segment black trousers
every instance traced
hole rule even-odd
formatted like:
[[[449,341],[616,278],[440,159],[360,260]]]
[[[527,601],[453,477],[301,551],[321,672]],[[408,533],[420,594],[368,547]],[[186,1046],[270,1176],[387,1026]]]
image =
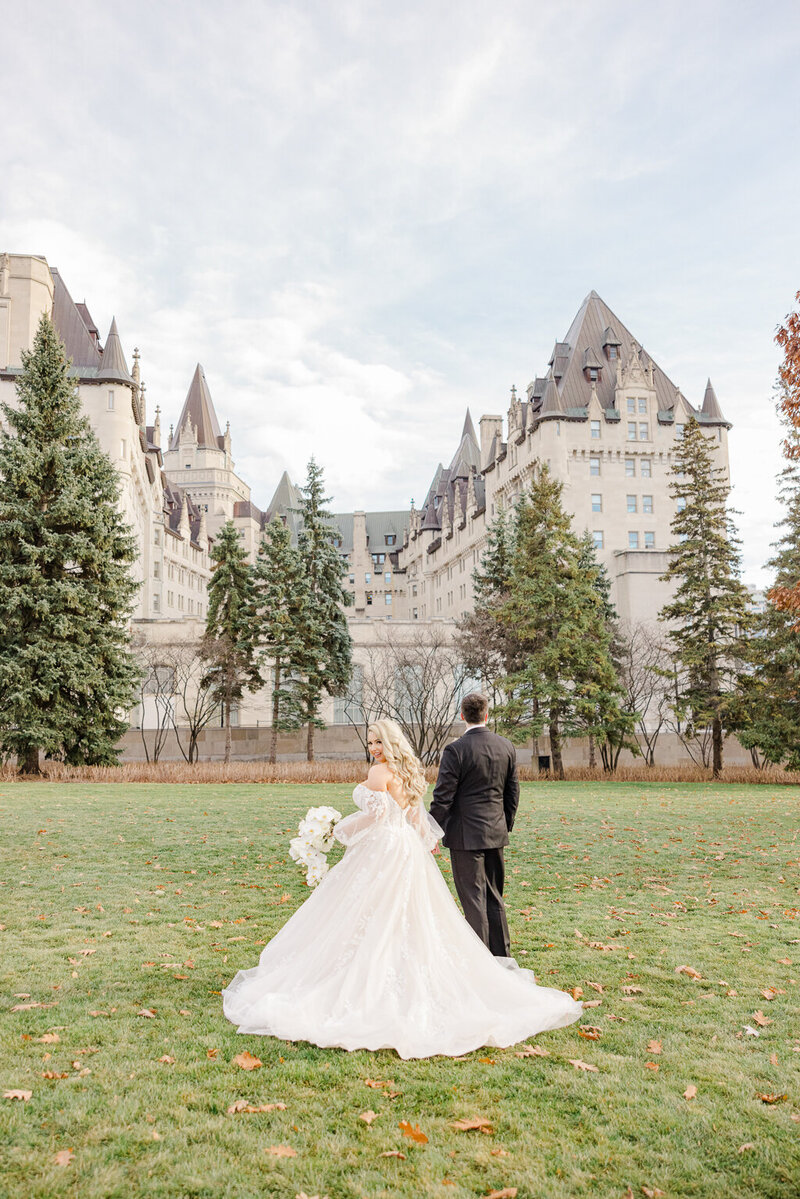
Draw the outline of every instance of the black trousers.
[[[495,956],[510,957],[510,940],[503,897],[504,879],[504,851],[501,847],[481,850],[464,850],[450,849],[453,878],[466,920]]]

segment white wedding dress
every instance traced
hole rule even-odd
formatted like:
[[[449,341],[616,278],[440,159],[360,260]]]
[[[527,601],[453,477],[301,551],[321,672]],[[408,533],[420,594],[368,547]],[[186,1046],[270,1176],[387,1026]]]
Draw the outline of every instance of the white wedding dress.
[[[517,968],[512,959],[496,959],[463,918],[430,851],[443,833],[421,804],[403,810],[386,791],[373,791],[360,783],[352,796],[360,810],[338,823],[334,836],[347,847],[345,854],[264,949],[257,967],[239,972],[222,993],[225,1016],[242,1032],[347,1049],[395,1049],[402,1059],[460,1055],[482,1046],[506,1047],[542,1031],[568,1025],[579,1018],[583,1007],[565,992],[536,985],[532,971]]]

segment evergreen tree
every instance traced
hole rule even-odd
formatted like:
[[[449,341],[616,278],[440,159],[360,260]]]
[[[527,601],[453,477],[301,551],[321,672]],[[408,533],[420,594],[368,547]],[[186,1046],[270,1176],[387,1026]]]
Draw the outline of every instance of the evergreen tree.
[[[212,559],[216,562],[208,586],[208,606],[203,651],[208,665],[201,685],[213,688],[222,706],[226,733],[224,761],[229,763],[231,754],[231,711],[233,703],[240,700],[246,690],[256,690],[262,683],[256,661],[255,621],[254,608],[255,593],[253,575],[233,522],[229,520],[222,528],[212,547]]]
[[[114,468],[85,418],[61,342],[49,317],[42,315],[31,352],[22,353],[23,370],[17,384],[18,407],[3,405],[5,426],[0,433],[0,633],[0,750],[6,758],[14,754],[25,773],[38,773],[39,753],[75,764],[108,764],[117,761],[116,743],[128,725],[123,715],[132,708],[139,670],[128,645],[129,621],[137,586],[129,570],[137,555],[136,542],[117,511],[118,483]]]
[[[795,589],[800,579],[800,467],[792,463],[783,471],[779,494],[785,506],[785,516],[780,525],[782,534],[775,546],[776,553],[767,564],[776,573],[765,610],[754,618],[754,634],[745,645],[743,654],[744,668],[739,678],[739,690],[735,712],[737,737],[745,747],[756,753],[760,750],[766,760],[775,763],[785,762],[787,769],[800,770],[800,628],[797,609],[773,603],[772,597],[778,589]]]
[[[272,664],[272,730],[270,762],[276,762],[278,731],[298,728],[303,722],[302,698],[298,689],[298,682],[304,666],[304,647],[302,639],[303,614],[308,602],[307,581],[299,553],[292,545],[290,530],[277,516],[267,528],[261,542],[253,573],[255,590],[256,634],[260,651]]]
[[[693,729],[711,728],[713,773],[716,778],[722,769],[724,729],[732,708],[735,677],[743,635],[753,623],[748,608],[748,593],[739,580],[738,545],[727,509],[729,487],[726,470],[714,466],[712,451],[697,421],[693,417],[687,424],[674,458],[670,492],[679,504],[671,525],[675,543],[669,547],[670,564],[662,580],[678,582],[674,598],[661,610],[660,619],[671,622],[668,634],[676,659],[677,696],[675,713]]]
[[[325,508],[330,499],[324,495],[323,472],[312,457],[308,465],[307,482],[301,489],[300,513],[302,520],[298,546],[306,581],[307,593],[302,619],[303,675],[300,685],[304,719],[307,726],[307,758],[313,761],[315,728],[325,726],[318,715],[323,694],[342,695],[352,674],[352,645],[344,609],[353,599],[342,587],[342,577],[346,568],[335,543],[338,537],[332,516]]]
[[[502,681],[507,698],[499,713],[501,724],[515,741],[548,730],[554,776],[563,778],[562,744],[565,737],[588,733],[601,734],[619,715],[620,688],[609,653],[609,634],[604,617],[603,602],[597,587],[597,571],[581,564],[581,545],[561,504],[562,484],[554,479],[546,466],[538,467],[528,492],[522,495],[516,510],[516,534],[509,590],[499,616],[505,626],[513,630],[524,659],[522,666]]]

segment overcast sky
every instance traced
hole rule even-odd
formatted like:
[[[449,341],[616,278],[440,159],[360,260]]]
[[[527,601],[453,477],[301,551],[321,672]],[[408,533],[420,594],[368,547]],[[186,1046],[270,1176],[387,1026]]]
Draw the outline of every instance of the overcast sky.
[[[779,433],[771,402],[779,355],[772,338],[800,286],[798,114],[800,110],[800,7],[795,1],[631,3],[474,2],[219,2],[5,3],[1,3],[3,112],[0,249],[41,254],[59,268],[75,300],[86,299],[103,337],[115,313],[127,356],[139,345],[150,411],[160,403],[164,426],[177,419],[197,361],[202,362],[222,425],[230,419],[236,466],[264,507],[285,468],[298,481],[312,452],[323,465],[336,510],[402,508],[423,498],[436,464],[455,449],[465,413],[506,412],[509,388],[544,373],[554,341],[563,336],[585,295],[594,287],[692,403],[700,404],[708,375],[731,422],[731,461],[747,581],[761,582],[774,520]]]

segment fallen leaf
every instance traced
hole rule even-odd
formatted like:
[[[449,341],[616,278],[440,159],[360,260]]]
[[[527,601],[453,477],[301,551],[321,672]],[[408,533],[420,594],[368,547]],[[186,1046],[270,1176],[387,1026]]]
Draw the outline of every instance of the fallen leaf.
[[[526,1045],[520,1050],[515,1052],[515,1057],[524,1058],[533,1056],[542,1057],[546,1057],[550,1056],[550,1051],[543,1047],[538,1045]]]
[[[675,968],[675,973],[680,974],[682,973],[695,980],[702,979],[702,974],[689,965],[683,965]]]
[[[47,1008],[55,1006],[57,1005],[54,1003],[42,1003],[34,1000],[33,1002],[17,1004],[11,1007],[11,1012],[24,1011],[40,1008]]]
[[[599,999],[595,1000],[583,1001],[583,1009],[593,1008],[601,1005],[603,1001]]]
[[[657,1055],[662,1053],[662,1043],[657,1040],[649,1040],[647,1047],[647,1051]]]
[[[784,1101],[789,1097],[786,1093],[781,1094],[775,1093],[764,1094],[758,1092],[756,1097],[766,1104],[775,1104]]]
[[[579,1027],[578,1032],[581,1037],[591,1040],[599,1040],[602,1034],[602,1030],[596,1026],[587,1025]]]
[[[68,1078],[69,1076],[69,1072],[61,1072],[47,1071],[42,1073],[42,1077],[49,1080]]]
[[[583,989],[579,986],[574,986],[570,992],[574,1000],[579,1000],[584,995]]]
[[[394,1150],[396,1151],[385,1151],[380,1154],[381,1157],[392,1158],[396,1158],[402,1160],[406,1160],[406,1155],[400,1151]]]
[[[656,1063],[648,1061],[649,1062],[644,1063],[644,1067],[656,1073],[659,1069],[659,1065]]]
[[[643,1185],[641,1189],[643,1194],[649,1199],[659,1199],[665,1195],[665,1192],[656,1187],[651,1188]]]
[[[750,1142],[742,1144],[737,1151],[740,1154],[746,1151],[751,1150],[755,1148],[755,1144]]]
[[[765,1017],[762,1011],[759,1010],[753,1014],[753,1021],[760,1027],[765,1027],[772,1022],[771,1018]]]
[[[271,1155],[279,1157],[293,1157],[297,1156],[297,1151],[292,1147],[284,1145],[278,1145],[265,1148],[264,1152]]]
[[[452,1122],[451,1125],[455,1130],[464,1132],[474,1130],[489,1134],[493,1133],[493,1128],[491,1122],[484,1118],[476,1117],[472,1119],[462,1119]]]
[[[590,987],[599,993],[603,994],[604,990],[604,985],[596,983],[588,980],[586,985]]]
[[[70,1148],[57,1152],[54,1157],[54,1163],[59,1166],[68,1166],[72,1161],[74,1157],[74,1151]]]
[[[423,1144],[428,1142],[428,1138],[421,1130],[418,1124],[414,1126],[407,1121],[400,1121],[398,1126],[401,1130],[403,1135],[416,1143]]]
[[[744,1028],[745,1035],[756,1036],[756,1037],[760,1036],[759,1031],[749,1025],[745,1025]],[[737,1034],[737,1036],[741,1036],[741,1034]]]
[[[568,1059],[569,1063],[573,1065],[576,1069],[593,1072],[598,1072],[598,1067],[592,1064],[586,1063],[579,1059]]]
[[[17,1090],[8,1090],[3,1092],[3,1098],[11,1100],[28,1101],[32,1096],[32,1091],[19,1089]]]
[[[286,1110],[287,1105],[281,1102],[268,1104],[254,1105],[244,1099],[239,1099],[227,1108],[227,1114],[235,1114],[240,1113],[253,1114],[278,1110]]]
[[[175,1064],[176,1059],[169,1055],[164,1055],[157,1060],[161,1063],[168,1064]]]
[[[144,1008],[139,1010],[136,1014],[139,1016],[147,1018],[155,1018],[156,1014],[154,1010]]]
[[[250,1071],[258,1068],[262,1066],[262,1061],[253,1055],[249,1051],[244,1050],[233,1058],[232,1062],[244,1070]]]
[[[207,1050],[207,1059],[212,1060],[217,1060],[218,1051],[215,1047]]]
[[[361,1114],[357,1117],[369,1126],[377,1118],[378,1114],[371,1109],[369,1109]]]
[[[622,989],[623,994],[628,995],[639,994],[643,993],[643,989],[641,987],[634,985],[623,985],[621,989]]]
[[[494,1065],[496,1060],[488,1057],[478,1059],[481,1064]]]
[[[60,1039],[59,1035],[56,1033],[47,1033],[37,1039],[40,1043],[44,1043],[48,1044],[53,1043],[59,1043]]]
[[[764,999],[768,1001],[771,1001],[777,998],[782,992],[775,988],[770,987],[765,989],[760,992]]]
[[[507,1150],[501,1147],[498,1147],[491,1149],[491,1155],[501,1157],[508,1156],[509,1154]]]
[[[774,1066],[778,1066],[779,1062],[778,1061],[778,1057],[776,1052],[773,1052],[770,1056],[770,1061]]]
[[[697,1094],[697,1089],[696,1085],[692,1084],[687,1087],[687,1088],[683,1094],[683,1097],[688,1100],[691,1100],[695,1098]]]
[[[501,1190],[493,1190],[487,1194],[486,1199],[516,1199],[518,1192],[518,1188],[514,1187],[508,1187]]]
[[[110,1012],[106,1011],[97,1010],[93,1010],[89,1012],[90,1016],[94,1018],[101,1017],[106,1017],[110,1016]]]

